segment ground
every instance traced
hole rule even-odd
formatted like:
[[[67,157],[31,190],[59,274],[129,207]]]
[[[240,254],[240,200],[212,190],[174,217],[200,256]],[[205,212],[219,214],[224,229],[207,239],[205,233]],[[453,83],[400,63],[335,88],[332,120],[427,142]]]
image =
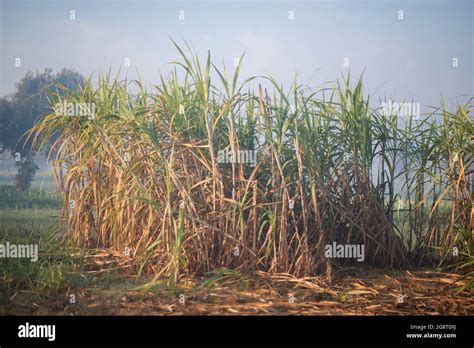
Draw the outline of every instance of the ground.
[[[162,285],[146,286],[138,285],[136,278],[116,276],[112,279],[97,279],[92,282],[96,284],[86,288],[71,288],[66,292],[46,292],[18,291],[11,296],[3,314],[37,315],[291,315],[474,315],[474,297],[471,289],[456,294],[456,288],[463,285],[464,281],[457,281],[460,275],[427,271],[388,272],[374,269],[364,275],[348,276],[335,280],[330,287],[317,278],[298,279],[285,274],[271,275],[259,272],[251,277],[241,277],[208,286],[184,281],[180,288],[170,288]],[[70,294],[75,295],[75,303],[70,303]]]

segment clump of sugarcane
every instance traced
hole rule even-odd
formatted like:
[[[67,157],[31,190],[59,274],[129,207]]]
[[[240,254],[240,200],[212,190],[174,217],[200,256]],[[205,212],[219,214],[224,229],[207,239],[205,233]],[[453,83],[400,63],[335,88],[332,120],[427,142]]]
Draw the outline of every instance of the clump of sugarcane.
[[[65,212],[69,225],[68,235],[79,247],[110,248],[121,254],[126,249],[138,271],[150,271],[177,281],[181,275],[197,275],[224,267],[247,271],[259,269],[303,275],[327,273],[330,277],[333,261],[324,256],[325,245],[333,242],[365,245],[367,263],[383,267],[444,260],[454,247],[466,250],[472,247],[472,164],[473,144],[472,100],[451,113],[444,106],[420,121],[399,122],[396,115],[384,115],[369,106],[369,98],[364,96],[362,77],[353,88],[349,78],[315,92],[295,83],[287,92],[272,78],[261,78],[258,90],[252,90],[249,84],[256,76],[239,83],[240,63],[230,79],[225,66],[221,69],[212,64],[209,53],[204,64],[175,44],[182,59],[175,70],[150,92],[140,82],[112,79],[110,73],[99,77],[96,86],[90,80],[75,93],[59,86],[61,91],[51,97],[51,103],[92,103],[95,107],[95,117],[69,117],[57,112],[44,116],[29,133],[39,149],[52,137],[56,137],[52,149],[56,172],[63,176],[65,201]],[[223,161],[227,153],[247,155],[247,161]],[[133,82],[135,91],[129,91]]]

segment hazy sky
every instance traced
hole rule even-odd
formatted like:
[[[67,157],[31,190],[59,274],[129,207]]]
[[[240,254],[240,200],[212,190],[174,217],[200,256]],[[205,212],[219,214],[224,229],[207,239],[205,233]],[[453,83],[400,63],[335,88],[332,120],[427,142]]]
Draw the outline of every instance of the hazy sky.
[[[365,67],[366,92],[378,97],[393,96],[399,101],[412,99],[424,105],[438,104],[442,93],[448,99],[464,95],[474,95],[474,80],[473,0],[387,1],[383,0],[289,1],[87,1],[44,0],[38,1],[0,0],[0,95],[11,93],[16,82],[28,71],[42,70],[47,67],[57,70],[63,67],[74,68],[86,76],[106,70],[110,66],[117,69],[128,57],[132,66],[123,69],[123,75],[136,79],[136,68],[145,81],[157,84],[159,75],[170,70],[169,62],[179,58],[169,36],[180,42],[185,39],[203,59],[209,49],[215,63],[225,62],[230,71],[235,58],[246,52],[242,70],[244,76],[270,74],[287,87],[298,73],[298,82],[316,86],[326,81],[335,80],[349,69],[343,66],[344,58],[348,58],[352,76],[359,75]],[[21,67],[15,67],[15,58],[21,58]],[[453,57],[458,59],[458,67],[453,67]],[[289,11],[294,11],[294,20],[289,19]],[[75,20],[70,19],[71,11],[75,11]],[[180,11],[184,11],[185,19],[180,19]],[[399,20],[399,11],[403,11],[403,20]]]

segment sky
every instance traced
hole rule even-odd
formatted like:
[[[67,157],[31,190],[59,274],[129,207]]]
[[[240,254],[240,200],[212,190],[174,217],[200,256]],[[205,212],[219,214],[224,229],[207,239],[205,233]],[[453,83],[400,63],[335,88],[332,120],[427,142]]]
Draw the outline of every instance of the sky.
[[[396,102],[409,101],[418,102],[422,105],[438,105],[442,95],[448,101],[455,102],[474,95],[474,0],[404,0],[262,1],[135,1],[87,0],[77,1],[55,0],[0,0],[0,96],[12,93],[16,83],[28,71],[43,71],[46,67],[57,71],[64,67],[74,69],[86,76],[106,71],[111,67],[116,72],[122,65],[121,76],[133,79],[138,77],[150,84],[158,84],[160,74],[166,74],[174,67],[169,63],[180,59],[169,37],[181,44],[186,40],[203,61],[209,49],[214,62],[220,67],[224,62],[228,70],[232,71],[234,59],[246,53],[241,69],[243,78],[255,75],[270,75],[287,87],[296,79],[300,83],[316,88],[328,81],[334,81],[349,72],[354,79],[364,72],[365,92],[376,98],[394,97]],[[21,59],[21,66],[15,66],[17,57]],[[128,58],[130,67],[123,67]]]

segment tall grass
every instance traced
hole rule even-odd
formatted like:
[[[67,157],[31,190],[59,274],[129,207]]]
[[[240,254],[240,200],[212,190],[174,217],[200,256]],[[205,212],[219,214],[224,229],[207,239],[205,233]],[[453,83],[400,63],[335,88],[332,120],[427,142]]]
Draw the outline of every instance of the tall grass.
[[[174,72],[163,78],[154,91],[148,91],[141,82],[112,79],[110,75],[100,76],[96,86],[89,80],[74,93],[64,88],[51,98],[51,105],[61,102],[95,103],[97,112],[96,118],[63,116],[55,113],[44,116],[29,133],[38,149],[54,134],[60,134],[52,149],[56,172],[64,185],[65,202],[75,202],[66,206],[70,237],[82,246],[117,249],[120,253],[129,248],[139,270],[151,271],[177,281],[182,274],[200,274],[222,268],[245,270],[261,269],[300,275],[331,273],[332,261],[324,257],[324,248],[327,243],[365,244],[367,263],[383,267],[450,261],[454,246],[465,251],[472,249],[473,213],[473,137],[472,100],[450,113],[445,105],[419,120],[408,118],[403,122],[395,115],[383,115],[379,109],[373,109],[363,91],[362,78],[353,87],[349,78],[322,90],[309,90],[295,83],[288,91],[271,78],[259,78],[259,89],[253,90],[250,83],[255,77],[239,82],[240,65],[229,78],[227,71],[212,64],[209,55],[204,63],[176,45],[181,58]],[[218,152],[226,148],[236,151],[253,150],[259,154],[256,167],[243,163],[218,163]],[[131,83],[138,92],[130,93]]]

